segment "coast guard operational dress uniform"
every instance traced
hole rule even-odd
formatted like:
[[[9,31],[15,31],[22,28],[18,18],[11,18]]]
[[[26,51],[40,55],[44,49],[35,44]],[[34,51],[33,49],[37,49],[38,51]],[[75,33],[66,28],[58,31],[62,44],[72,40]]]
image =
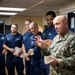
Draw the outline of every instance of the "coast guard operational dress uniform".
[[[30,75],[41,75],[41,69],[40,65],[41,61],[41,53],[40,48],[36,46],[35,42],[34,38],[35,40],[35,36],[33,36],[35,35],[31,36],[31,49],[35,50],[34,51],[34,55],[31,55],[30,58],[31,58],[30,65],[31,66],[30,71],[31,72]],[[40,32],[37,34],[41,36],[41,32]]]
[[[44,40],[48,39],[53,40],[53,38],[57,35],[56,31],[54,27],[50,28],[49,26],[43,31],[42,36],[43,41]],[[44,56],[42,54],[41,67],[42,69],[41,74],[44,75],[49,75],[50,69],[49,67],[51,66],[45,64],[44,61]],[[45,71],[46,69],[46,73]]]
[[[53,38],[57,35],[56,31],[54,27],[50,28],[51,27],[48,27],[43,31],[42,36],[43,41],[44,40],[48,39],[53,40]]]
[[[15,75],[14,70],[15,65],[16,67],[16,68],[18,75],[24,75],[23,72],[24,67],[23,62],[23,58],[17,57],[13,55],[14,54],[9,51],[7,51],[7,56],[6,54],[7,61],[6,59],[6,64],[8,71],[8,75]],[[16,35],[12,35],[11,33],[7,35],[6,35],[5,39],[3,44],[4,44],[9,47],[14,49],[16,46],[20,48],[21,48],[22,44],[22,43],[23,36],[22,35],[18,33]]]
[[[28,52],[31,47],[30,42],[30,38],[32,35],[32,33],[30,32],[26,32],[23,37],[23,39],[22,43],[23,43],[25,47],[26,53],[28,53]],[[26,71],[26,75],[30,75],[30,61],[31,60],[27,61],[25,60]],[[28,58],[30,59],[30,57]]]
[[[5,38],[5,35],[1,33],[0,34],[0,75],[6,75],[5,72],[5,56],[6,55],[2,54],[3,49],[2,44],[3,46],[3,42]]]

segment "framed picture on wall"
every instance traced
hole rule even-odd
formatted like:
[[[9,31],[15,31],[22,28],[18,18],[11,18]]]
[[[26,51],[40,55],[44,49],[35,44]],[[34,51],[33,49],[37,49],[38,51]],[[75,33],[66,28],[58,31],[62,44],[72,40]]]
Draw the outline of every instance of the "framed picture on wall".
[[[4,21],[2,20],[0,20],[0,33],[4,33]]]
[[[69,13],[68,14],[68,21],[69,29],[73,32],[75,32],[75,13],[73,12]]]

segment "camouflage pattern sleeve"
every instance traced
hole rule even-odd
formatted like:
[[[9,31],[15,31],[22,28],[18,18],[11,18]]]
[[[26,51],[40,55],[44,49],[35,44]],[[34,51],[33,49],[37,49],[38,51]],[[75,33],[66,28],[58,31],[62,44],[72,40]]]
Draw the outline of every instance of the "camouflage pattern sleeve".
[[[50,50],[45,46],[44,45],[44,49],[41,49],[41,53],[45,56],[51,55],[50,54]]]
[[[69,33],[67,33],[63,38],[59,39],[59,36],[55,37],[55,39],[53,41],[52,45],[51,45],[49,50],[50,50],[51,55],[55,56],[57,58],[58,64],[54,66],[50,66],[50,69],[51,73],[50,71],[51,75],[75,75],[75,35],[73,35]]]
[[[68,46],[68,53],[66,53],[66,57],[62,59],[58,59],[59,66],[63,68],[67,68],[67,67],[71,69],[72,68],[73,69],[75,65],[75,36],[73,36],[69,39],[68,43],[69,41]],[[69,55],[70,55],[70,56],[69,57]]]

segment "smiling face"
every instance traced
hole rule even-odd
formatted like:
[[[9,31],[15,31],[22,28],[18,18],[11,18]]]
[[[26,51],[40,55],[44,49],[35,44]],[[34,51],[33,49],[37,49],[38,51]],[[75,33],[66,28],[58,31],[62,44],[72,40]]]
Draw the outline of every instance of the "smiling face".
[[[33,23],[30,23],[29,28],[30,26],[30,31],[35,35],[39,34],[38,33],[38,27],[36,23],[35,22],[31,22]]]
[[[53,26],[53,19],[54,19],[53,15],[46,15],[46,19],[47,23],[49,26]]]
[[[37,35],[38,31],[38,27],[35,25],[33,25],[30,29],[33,34],[36,35]]]

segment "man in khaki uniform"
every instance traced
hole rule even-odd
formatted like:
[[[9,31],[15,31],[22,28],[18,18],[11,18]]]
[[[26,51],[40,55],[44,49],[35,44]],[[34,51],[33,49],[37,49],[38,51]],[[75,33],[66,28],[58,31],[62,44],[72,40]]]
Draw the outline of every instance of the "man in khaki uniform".
[[[54,26],[56,30],[56,32],[59,34],[53,39],[52,43],[49,48],[46,48],[46,47],[43,42],[41,38],[39,37],[40,36],[36,37],[36,42],[37,46],[41,47],[44,52],[43,53],[47,55],[51,55],[49,56],[50,60],[47,64],[50,64],[51,66],[51,75],[75,75],[75,35],[70,32],[68,27],[68,23],[66,17],[62,15],[55,17],[53,21]]]

